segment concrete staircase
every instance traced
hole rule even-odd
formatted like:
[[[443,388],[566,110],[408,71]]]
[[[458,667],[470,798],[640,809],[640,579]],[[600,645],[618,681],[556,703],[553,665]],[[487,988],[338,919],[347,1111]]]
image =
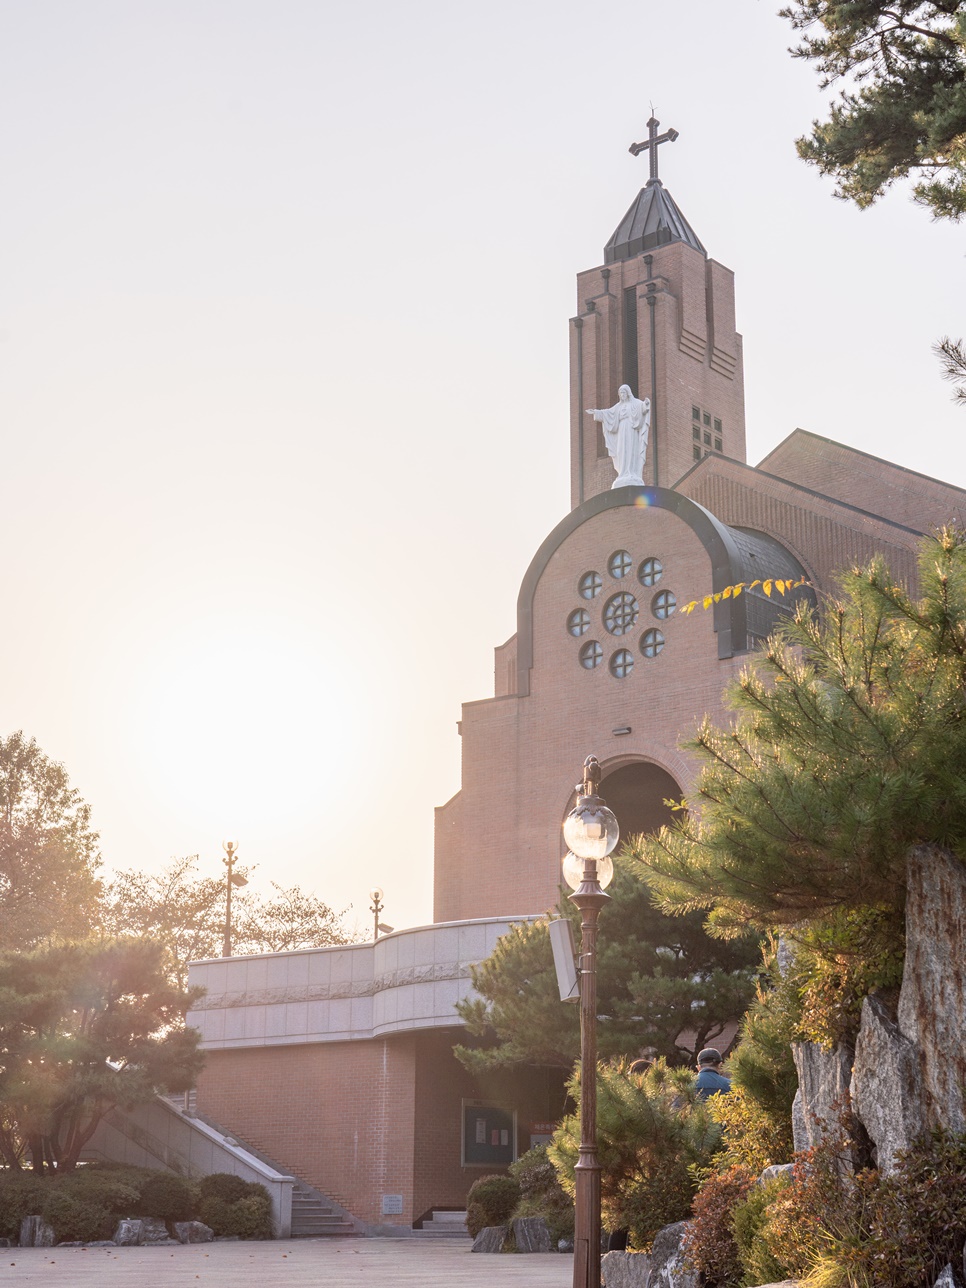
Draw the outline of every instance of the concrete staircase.
[[[333,1235],[354,1235],[358,1233],[356,1226],[322,1194],[302,1181],[297,1181],[292,1192],[292,1237],[317,1237]]]
[[[414,1230],[413,1237],[436,1240],[469,1241],[469,1236],[466,1226],[466,1211],[434,1210],[431,1217],[423,1220],[421,1229]]]

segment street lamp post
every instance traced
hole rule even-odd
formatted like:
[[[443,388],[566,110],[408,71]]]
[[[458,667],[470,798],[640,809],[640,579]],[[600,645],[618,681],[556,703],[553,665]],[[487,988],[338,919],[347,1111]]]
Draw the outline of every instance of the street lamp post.
[[[231,905],[233,888],[242,888],[248,884],[246,877],[233,871],[233,867],[237,851],[237,845],[231,841],[225,841],[222,846],[227,856],[222,860],[227,869],[225,930],[223,945],[223,957],[230,957],[232,953]]]
[[[564,875],[575,890],[570,897],[581,913],[580,1006],[581,1047],[580,1106],[581,1137],[575,1173],[575,1235],[573,1288],[600,1288],[600,1219],[601,1199],[600,1166],[597,1154],[597,1021],[596,944],[599,913],[609,899],[603,888],[613,875],[613,865],[609,857],[619,839],[618,821],[598,793],[601,773],[597,757],[590,756],[584,762],[582,783],[576,785],[577,802],[562,826],[570,853],[564,861]]]
[[[387,934],[392,932],[393,927],[380,922],[380,915],[384,911],[383,890],[379,887],[374,887],[369,891],[371,902],[370,909],[374,917],[374,941],[379,938],[380,933]]]

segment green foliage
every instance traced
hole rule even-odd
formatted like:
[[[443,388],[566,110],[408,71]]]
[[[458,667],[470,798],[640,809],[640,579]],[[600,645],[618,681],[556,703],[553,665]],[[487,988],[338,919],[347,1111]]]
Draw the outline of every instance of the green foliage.
[[[46,1184],[39,1175],[8,1170],[0,1172],[0,1237],[15,1240],[19,1238],[20,1224],[23,1217],[41,1213],[46,1196]]]
[[[753,1288],[764,1283],[777,1282],[785,1278],[785,1267],[772,1253],[763,1237],[763,1231],[767,1224],[770,1209],[779,1195],[789,1184],[787,1179],[777,1178],[756,1184],[734,1208],[732,1215],[732,1230],[741,1272],[739,1282],[742,1288]]]
[[[709,1114],[725,1128],[723,1156],[729,1163],[742,1163],[757,1172],[774,1163],[792,1160],[791,1107],[798,1084],[790,1043],[799,1035],[800,1000],[796,985],[771,962],[766,980],[759,983],[756,996],[742,1020],[738,1041],[729,1058],[729,1074],[732,1080],[732,1095],[715,1097],[709,1103]]]
[[[599,924],[597,984],[599,1004],[598,1046],[604,1059],[647,1048],[674,1063],[686,1059],[720,1035],[726,1023],[740,1015],[753,994],[753,974],[759,951],[757,940],[715,941],[703,931],[701,914],[668,917],[655,909],[634,850],[615,858],[615,876]],[[546,921],[519,924],[499,940],[491,957],[471,969],[476,998],[459,1004],[457,1008],[471,1035],[497,1045],[479,1048],[456,1047],[456,1054],[474,1073],[523,1063],[571,1069],[580,1049],[578,1007],[560,1003]],[[579,944],[579,912],[565,899],[560,911],[572,921]],[[685,1030],[694,1033],[693,1051],[682,1052],[676,1041]]]
[[[229,1173],[210,1173],[198,1181],[198,1189],[200,1198],[204,1200],[213,1199],[229,1204],[239,1201],[248,1193],[248,1182],[235,1174]]]
[[[54,1229],[55,1242],[78,1241],[85,1242],[111,1238],[115,1220],[108,1208],[90,1198],[72,1193],[59,1186],[50,1186],[42,1212],[43,1219]]]
[[[574,1236],[574,1205],[572,1199],[562,1187],[556,1170],[548,1155],[546,1145],[540,1145],[532,1148],[509,1166],[509,1171],[520,1186],[520,1197],[512,1217],[542,1217],[547,1223],[553,1248],[561,1240],[572,1240]]]
[[[931,843],[963,853],[966,835],[966,536],[948,529],[922,544],[919,561],[923,600],[914,603],[880,560],[844,576],[842,597],[829,601],[819,618],[800,611],[727,692],[736,714],[733,726],[719,730],[706,722],[691,747],[706,762],[696,791],[699,808],[646,842],[642,853],[665,909],[707,909],[716,934],[744,933],[749,923],[766,931],[841,913],[875,909],[896,936],[893,946],[900,952],[906,854],[911,844]]]
[[[156,1217],[170,1223],[193,1220],[198,1201],[194,1186],[182,1177],[172,1173],[159,1172],[152,1175],[142,1188],[137,1208],[138,1215]]]
[[[483,1228],[503,1225],[509,1222],[521,1197],[521,1185],[513,1175],[490,1175],[479,1178],[471,1187],[467,1197],[467,1230],[474,1239]]]
[[[876,0],[796,0],[780,11],[804,37],[794,53],[817,64],[824,87],[845,78],[847,86],[832,103],[827,121],[813,123],[811,136],[797,140],[799,155],[838,180],[837,196],[867,208],[894,181],[915,174],[914,198],[937,216],[959,220],[966,212],[966,10],[960,0]]]
[[[49,759],[32,740],[19,731],[0,739],[0,950],[27,950],[54,938],[83,937],[90,933],[100,888],[96,873],[100,863],[97,834],[90,828],[90,808],[71,785],[63,766]]]
[[[264,1186],[227,1173],[215,1173],[200,1179],[197,1183],[199,1219],[211,1228],[217,1236],[234,1236],[243,1239],[269,1239],[273,1237],[271,1198]]]
[[[96,941],[50,947],[26,954],[0,954],[0,1150],[9,1166],[18,1166],[25,1146],[36,1169],[72,1170],[98,1122],[109,1109],[146,1103],[159,1092],[182,1090],[192,1085],[202,1063],[197,1033],[177,1026],[191,998],[169,985],[163,976],[160,947],[145,941]]]
[[[797,1157],[792,1183],[776,1190],[758,1213],[750,1213],[746,1274],[767,1269],[768,1276],[797,1278],[808,1288],[930,1288],[947,1262],[961,1265],[966,1234],[966,1194],[961,1180],[966,1172],[966,1136],[937,1132],[898,1158],[895,1170],[886,1178],[871,1170],[854,1174],[843,1164],[844,1140],[833,1139]],[[758,1282],[746,1276],[745,1283]]]
[[[598,1153],[601,1164],[602,1220],[611,1229],[629,1229],[636,1247],[646,1249],[661,1226],[687,1218],[697,1186],[696,1173],[707,1166],[720,1144],[720,1129],[710,1120],[706,1102],[696,1095],[693,1071],[669,1068],[664,1060],[657,1060],[643,1076],[629,1074],[624,1060],[598,1068]],[[574,1169],[578,1156],[580,1137],[579,1116],[570,1114],[559,1126],[547,1151],[568,1194],[574,1195]],[[572,1098],[579,1104],[579,1072],[567,1084]]]
[[[691,1218],[686,1228],[683,1249],[685,1259],[691,1268],[702,1275],[701,1282],[709,1288],[730,1288],[739,1281],[740,1269],[739,1251],[733,1228],[733,1218],[736,1207],[745,1199],[755,1182],[754,1173],[739,1165],[733,1165],[723,1171],[715,1174],[705,1181],[694,1200]]]
[[[961,338],[954,340],[946,335],[933,345],[933,351],[940,360],[943,378],[954,384],[953,401],[966,404],[966,346]]]
[[[797,935],[798,947],[791,974],[800,989],[801,1003],[800,1036],[830,1050],[840,1041],[853,1042],[859,1026],[863,999],[873,992],[896,995],[902,980],[904,956],[902,919],[896,909],[867,907],[850,910],[839,909],[800,929]]]

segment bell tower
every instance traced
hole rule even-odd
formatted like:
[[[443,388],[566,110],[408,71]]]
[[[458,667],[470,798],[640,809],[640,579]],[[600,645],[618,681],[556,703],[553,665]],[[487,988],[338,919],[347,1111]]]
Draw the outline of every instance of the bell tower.
[[[572,507],[611,488],[616,476],[600,427],[585,410],[615,405],[621,384],[628,384],[635,396],[651,400],[650,433],[644,482],[671,488],[698,461],[711,453],[746,461],[742,350],[742,340],[735,328],[734,273],[710,257],[658,175],[658,147],[679,138],[674,129],[658,135],[659,122],[651,116],[647,139],[630,147],[632,155],[648,154],[649,178],[606,245],[603,265],[577,275],[578,314],[570,321]]]

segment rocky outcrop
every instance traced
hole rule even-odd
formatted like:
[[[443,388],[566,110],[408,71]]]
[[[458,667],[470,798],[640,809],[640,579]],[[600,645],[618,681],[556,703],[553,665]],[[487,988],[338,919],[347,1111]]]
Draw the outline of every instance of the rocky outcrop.
[[[601,1261],[601,1281],[605,1288],[648,1288],[648,1280],[650,1269],[650,1258],[647,1254],[615,1250],[605,1254]]]
[[[898,1026],[904,1036],[919,1047],[925,1111],[928,1126],[959,1132],[966,1130],[966,1108],[962,1089],[966,1083],[966,959],[962,950],[966,939],[966,868],[953,855],[937,847],[925,846],[912,850],[907,865],[906,930],[906,958],[898,1008]]]
[[[508,1230],[506,1226],[499,1226],[495,1227],[486,1227],[479,1232],[474,1241],[471,1251],[475,1253],[503,1253],[508,1235]]]
[[[919,1048],[904,1035],[882,1001],[872,995],[864,999],[859,1033],[857,1038],[851,1090],[852,1106],[871,1139],[876,1167],[885,1174],[893,1170],[897,1151],[909,1148],[926,1130]]]
[[[186,1222],[178,1222],[174,1224],[175,1235],[182,1244],[208,1242],[214,1241],[214,1234],[212,1229],[200,1221],[190,1221]]]
[[[19,1243],[21,1247],[53,1247],[55,1240],[55,1234],[53,1228],[38,1215],[31,1215],[21,1218],[19,1237]]]
[[[682,1221],[665,1227],[655,1236],[650,1255],[650,1272],[647,1282],[647,1288],[698,1288],[699,1278],[698,1273],[689,1271],[685,1266],[682,1249],[682,1243],[687,1223]]]
[[[552,1249],[549,1228],[545,1219],[541,1217],[516,1218],[512,1223],[512,1229],[516,1251],[522,1253],[549,1253]]]
[[[836,1132],[843,1111],[849,1109],[852,1066],[852,1052],[840,1043],[829,1053],[816,1043],[807,1042],[792,1044],[792,1052],[798,1075],[801,1117],[798,1134],[804,1141],[795,1140],[795,1149],[806,1149],[819,1145],[829,1132]]]

